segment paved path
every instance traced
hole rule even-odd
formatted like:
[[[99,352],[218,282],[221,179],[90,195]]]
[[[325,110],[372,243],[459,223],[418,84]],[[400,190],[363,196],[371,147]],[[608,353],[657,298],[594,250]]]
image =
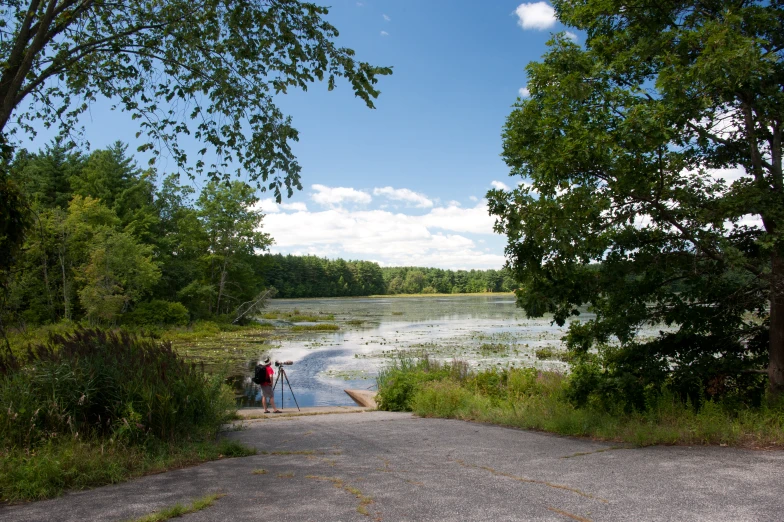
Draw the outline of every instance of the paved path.
[[[641,521],[646,520],[708,521],[784,521],[784,452],[752,451],[713,447],[681,447],[619,448],[606,444],[452,420],[422,419],[400,413],[362,412],[248,420],[245,429],[227,434],[264,452],[254,457],[221,460],[195,467],[142,478],[123,484],[70,494],[50,501],[0,508],[1,521],[55,520],[59,522],[90,520],[128,520],[180,502],[184,504],[213,491],[227,494],[212,506],[181,519],[185,521],[345,521],[454,520],[458,521],[551,520]]]

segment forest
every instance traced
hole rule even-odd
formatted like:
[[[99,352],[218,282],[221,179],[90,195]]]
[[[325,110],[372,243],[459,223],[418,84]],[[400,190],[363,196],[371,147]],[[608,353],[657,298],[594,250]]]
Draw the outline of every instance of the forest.
[[[267,252],[274,239],[263,231],[263,214],[253,206],[257,203],[256,190],[241,181],[206,183],[199,192],[189,184],[181,184],[176,174],[161,178],[153,168],[141,169],[123,143],[88,153],[70,150],[56,141],[38,153],[20,151],[12,162],[11,179],[19,186],[31,209],[24,245],[5,276],[2,309],[3,325],[22,325],[85,320],[91,324],[185,324],[194,319],[230,317],[239,305],[255,298],[264,288],[275,287],[278,297],[329,297],[416,293],[450,293],[512,291],[514,281],[503,271],[454,271],[428,268],[382,267],[373,262],[273,254]]]

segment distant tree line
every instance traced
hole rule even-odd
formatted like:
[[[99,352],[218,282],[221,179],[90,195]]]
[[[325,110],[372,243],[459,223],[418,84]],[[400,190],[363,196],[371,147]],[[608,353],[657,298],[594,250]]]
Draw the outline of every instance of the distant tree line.
[[[346,261],[342,259],[332,260],[315,256],[264,255],[264,276],[267,283],[278,291],[277,297],[282,298],[363,296],[387,293],[382,270],[377,263],[365,261]]]
[[[473,293],[496,292],[512,292],[516,287],[514,280],[509,272],[505,270],[447,270],[435,268],[411,267],[386,267],[381,269],[385,280],[387,294],[394,294],[407,293],[411,294],[422,293]]]
[[[377,263],[366,261],[331,260],[314,256],[273,255],[267,254],[264,258],[263,274],[267,283],[278,290],[277,297],[284,298],[356,296],[400,294],[509,292],[515,288],[514,281],[509,273],[503,270],[449,270],[419,267],[380,267]]]

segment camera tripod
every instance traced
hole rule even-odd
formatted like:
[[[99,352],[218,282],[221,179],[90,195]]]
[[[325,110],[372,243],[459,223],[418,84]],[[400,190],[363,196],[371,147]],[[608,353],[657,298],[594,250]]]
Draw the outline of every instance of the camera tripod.
[[[273,386],[273,396],[279,380],[281,383],[281,403],[280,408],[283,409],[283,401],[284,391],[283,380],[287,384],[291,392],[292,397],[297,407],[298,411],[301,411],[293,391],[286,373],[282,365],[277,365],[278,373],[277,377]],[[280,379],[282,375],[283,379]]]

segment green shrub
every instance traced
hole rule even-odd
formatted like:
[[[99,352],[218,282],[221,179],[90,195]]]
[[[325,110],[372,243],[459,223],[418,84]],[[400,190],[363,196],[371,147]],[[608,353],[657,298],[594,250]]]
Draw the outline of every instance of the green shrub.
[[[463,362],[455,361],[451,365],[441,364],[426,357],[420,359],[410,359],[404,358],[393,361],[391,365],[381,370],[377,378],[378,388],[376,399],[379,409],[390,411],[411,411],[413,397],[421,388],[424,383],[460,378],[466,374],[467,369]]]
[[[410,402],[412,411],[421,416],[454,417],[470,403],[474,395],[458,383],[450,381],[435,381],[423,383],[414,394]]]
[[[699,408],[703,401],[709,400],[734,404],[736,408],[760,406],[766,389],[766,378],[756,371],[766,363],[769,337],[764,324],[740,338],[735,331],[701,334],[685,331],[666,333],[649,342],[633,342],[620,346],[598,345],[598,353],[589,352],[592,341],[591,323],[573,323],[566,337],[570,353],[573,373],[569,394],[576,405],[581,406],[590,403],[612,410],[621,407],[627,412],[644,412],[662,393],[671,392],[684,403]]]
[[[472,374],[467,381],[467,385],[475,390],[479,393],[488,397],[499,398],[506,395],[506,383],[508,374],[508,370],[499,370],[492,368],[485,371]]]
[[[170,344],[140,338],[126,332],[115,333],[100,330],[80,329],[71,334],[51,335],[49,342],[31,347],[26,366],[8,364],[0,367],[0,439],[4,447],[14,446],[29,448],[44,440],[62,436],[101,437],[140,443],[152,438],[166,441],[216,432],[234,409],[233,395],[219,376],[208,377],[200,367],[187,363],[177,356]]]
[[[189,323],[190,318],[188,310],[183,304],[176,302],[171,302],[160,300],[153,300],[148,302],[139,303],[133,311],[124,314],[123,319],[123,324],[131,324],[147,326],[166,325],[184,326]]]
[[[626,401],[612,402],[624,384],[602,396],[595,392],[612,379],[607,379],[598,363],[591,364],[593,357],[583,357],[583,362],[569,378],[559,373],[538,371],[532,368],[468,372],[466,364],[454,362],[450,365],[441,365],[425,359],[396,361],[378,376],[380,409],[410,410],[421,416],[449,417],[607,440],[632,442],[637,445],[664,444],[723,444],[759,447],[784,446],[784,398],[777,404],[763,404],[759,407],[740,406],[731,397],[722,401],[704,398],[699,407],[688,400],[684,402],[678,392],[667,388],[643,393],[644,410],[628,409]],[[577,406],[574,395],[582,386],[588,391],[581,406]]]

